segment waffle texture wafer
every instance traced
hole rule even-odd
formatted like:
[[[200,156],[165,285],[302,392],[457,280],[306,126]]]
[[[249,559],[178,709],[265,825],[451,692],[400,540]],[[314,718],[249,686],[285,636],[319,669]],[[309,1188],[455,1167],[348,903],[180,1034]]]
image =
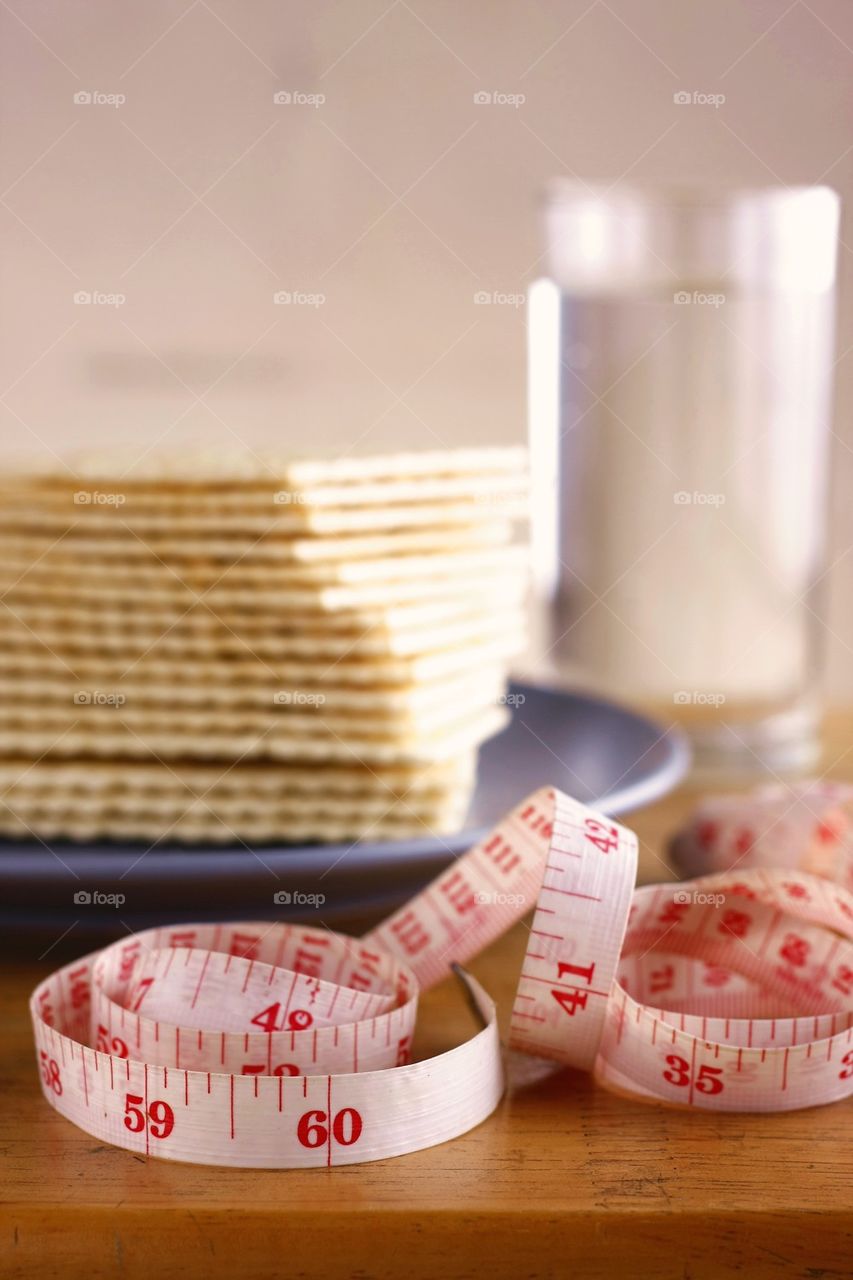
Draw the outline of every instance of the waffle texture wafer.
[[[506,726],[508,716],[504,708],[493,708],[429,736],[368,735],[362,725],[346,736],[332,732],[308,734],[301,726],[296,732],[274,722],[263,731],[195,732],[189,729],[178,730],[170,720],[159,726],[155,721],[138,730],[118,723],[112,727],[88,724],[81,718],[74,723],[44,721],[35,729],[20,724],[0,726],[0,757],[23,753],[34,758],[88,756],[131,759],[193,759],[202,760],[255,759],[362,762],[370,766],[400,763],[416,765],[449,759],[489,738]]]
[[[508,721],[502,694],[507,658],[522,645],[526,554],[510,544],[513,522],[526,508],[523,453],[511,448],[315,460],[148,457],[140,468],[101,456],[62,472],[45,471],[0,479],[0,779],[7,778],[0,806],[3,833],[126,839],[172,837],[189,841],[312,839],[412,835],[458,827],[470,799],[477,746]],[[201,797],[195,789],[195,770],[204,775]]]
[[[271,531],[259,537],[152,537],[142,540],[123,525],[118,525],[113,533],[94,537],[71,516],[63,529],[49,533],[34,527],[23,528],[10,520],[0,530],[0,548],[4,563],[14,561],[24,570],[49,555],[69,559],[72,567],[105,560],[120,562],[198,564],[204,569],[227,562],[250,566],[317,565],[332,569],[335,565],[361,563],[376,558],[409,554],[430,554],[506,543],[508,526],[505,520],[492,519],[457,526],[395,531],[389,534],[295,537]]]
[[[473,751],[451,759],[415,768],[399,765],[371,768],[359,763],[315,765],[254,763],[240,762],[227,765],[180,761],[167,764],[159,761],[139,762],[130,771],[121,763],[86,758],[68,761],[17,759],[0,760],[0,793],[9,798],[35,798],[56,793],[75,799],[105,794],[109,796],[204,795],[226,798],[247,796],[263,800],[304,794],[312,804],[327,794],[345,796],[382,794],[394,797],[440,794],[471,782],[476,762]]]

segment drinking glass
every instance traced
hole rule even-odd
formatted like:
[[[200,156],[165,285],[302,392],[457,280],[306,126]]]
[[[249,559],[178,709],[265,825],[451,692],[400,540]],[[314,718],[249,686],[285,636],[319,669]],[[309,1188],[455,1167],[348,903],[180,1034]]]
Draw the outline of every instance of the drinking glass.
[[[599,188],[561,180],[550,187],[545,213],[550,279],[535,282],[529,297],[530,433],[536,570],[540,593],[550,604],[547,649],[561,671],[568,665],[600,690],[633,700],[666,704],[690,731],[697,767],[710,772],[809,768],[817,749],[833,361],[838,196],[826,186],[715,191],[629,187]]]

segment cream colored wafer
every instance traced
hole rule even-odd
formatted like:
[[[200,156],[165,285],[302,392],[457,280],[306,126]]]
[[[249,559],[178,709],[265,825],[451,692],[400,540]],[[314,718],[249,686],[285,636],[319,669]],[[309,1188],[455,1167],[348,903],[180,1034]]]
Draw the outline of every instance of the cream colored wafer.
[[[186,451],[179,453],[147,452],[140,458],[138,450],[111,450],[78,455],[63,471],[57,471],[55,461],[40,456],[19,471],[29,482],[64,488],[85,479],[102,480],[120,476],[127,486],[182,489],[215,488],[225,492],[268,485],[271,479],[283,487],[298,488],[340,484],[363,484],[391,479],[517,473],[527,464],[527,450],[519,446],[491,446],[483,447],[406,451],[358,456],[346,455],[330,458],[305,458],[244,450],[234,451]]]
[[[460,788],[458,793],[438,793],[401,798],[387,795],[329,796],[320,803],[305,796],[252,797],[194,796],[189,791],[180,796],[153,793],[137,794],[72,796],[58,791],[37,797],[20,794],[3,796],[0,807],[28,821],[74,816],[81,820],[97,821],[103,818],[159,820],[164,829],[179,817],[214,815],[223,822],[236,825],[247,820],[274,823],[280,831],[286,829],[286,824],[322,815],[355,815],[363,827],[373,819],[392,815],[418,818],[427,823],[441,813],[462,806],[464,799]]]
[[[234,643],[253,653],[289,654],[305,640],[321,648],[327,640],[341,644],[344,652],[352,645],[387,643],[393,654],[397,642],[433,632],[440,637],[466,627],[481,633],[519,616],[523,584],[508,584],[499,595],[476,596],[383,609],[362,609],[310,617],[287,612],[279,616],[212,607],[204,602],[170,609],[120,609],[71,607],[57,608],[7,600],[0,601],[0,636],[16,629],[49,645],[51,634],[100,644],[109,639],[114,646],[126,646],[128,653],[140,652],[164,639],[186,639],[187,643],[207,645],[212,652],[232,653]],[[440,648],[447,642],[440,639],[429,648]]]
[[[284,726],[258,734],[194,734],[187,732],[131,732],[120,727],[97,729],[80,720],[75,728],[54,732],[42,726],[32,729],[0,729],[0,755],[69,757],[82,756],[135,759],[242,759],[360,762],[367,765],[422,764],[453,758],[501,730],[509,720],[503,708],[492,708],[434,737],[423,736],[406,743],[354,732],[348,736],[307,737],[284,731]]]
[[[523,645],[521,631],[508,631],[478,643],[410,656],[323,659],[279,657],[264,661],[245,653],[241,657],[196,659],[182,653],[171,659],[161,657],[156,648],[130,662],[127,656],[77,652],[66,656],[73,660],[73,670],[54,658],[36,637],[30,637],[31,648],[12,648],[0,642],[0,669],[12,680],[28,680],[32,678],[64,677],[89,689],[112,689],[135,674],[149,685],[173,685],[177,683],[242,691],[260,690],[264,698],[273,684],[280,689],[313,687],[328,682],[357,691],[399,693],[447,679],[453,679],[506,662]]]
[[[516,552],[505,551],[503,561],[482,567],[478,573],[456,574],[383,583],[365,583],[348,586],[317,587],[237,586],[237,574],[196,591],[170,574],[156,584],[134,584],[132,577],[122,582],[119,574],[110,582],[91,574],[85,577],[73,572],[48,578],[35,572],[5,586],[0,580],[1,603],[16,607],[72,608],[78,606],[158,612],[168,608],[184,610],[197,601],[217,610],[240,610],[259,614],[285,610],[297,613],[339,613],[365,617],[364,626],[374,621],[376,610],[433,601],[439,606],[483,595],[498,596],[513,589],[517,597],[524,588],[527,554],[521,548]]]
[[[6,503],[0,507],[0,530],[14,532],[24,528],[60,534],[73,523],[88,534],[103,533],[113,535],[120,529],[145,539],[165,535],[176,537],[209,534],[215,537],[224,535],[306,534],[364,534],[435,526],[449,528],[490,521],[495,518],[522,519],[527,513],[526,499],[511,496],[489,503],[440,501],[352,507],[326,508],[295,504],[272,504],[269,514],[221,514],[215,510],[208,513],[158,512],[120,507],[88,506],[52,509],[48,504],[23,503],[15,506]]]
[[[36,811],[19,814],[0,804],[0,834],[6,837],[51,839],[59,837],[79,841],[106,839],[117,841],[151,841],[156,845],[174,842],[234,844],[251,843],[255,845],[301,842],[330,842],[367,839],[372,840],[414,839],[456,832],[463,823],[466,805],[452,800],[447,806],[438,808],[426,821],[417,815],[398,811],[384,817],[366,816],[357,809],[336,813],[323,809],[291,818],[245,817],[228,823],[211,813],[192,812],[185,817],[179,813],[170,822],[162,816],[141,814],[135,817],[79,815],[73,811],[44,815]]]
[[[205,572],[208,566],[239,563],[247,567],[292,564],[327,566],[403,554],[433,554],[440,551],[455,551],[506,543],[510,526],[497,518],[483,523],[418,530],[401,530],[370,535],[292,537],[281,534],[235,537],[149,537],[143,540],[125,527],[111,535],[92,536],[77,524],[60,533],[0,529],[0,554],[5,562],[15,556],[30,565],[43,556],[65,553],[69,556],[148,563],[159,561],[181,565],[198,564]]]
[[[56,482],[49,486],[14,475],[0,480],[0,504],[14,511],[27,508],[41,512],[67,512],[71,506],[84,509],[80,513],[83,520],[99,509],[111,508],[128,517],[163,515],[191,519],[220,515],[230,518],[268,515],[272,507],[307,507],[327,510],[393,506],[397,508],[428,503],[473,503],[501,505],[504,497],[524,497],[528,481],[521,471],[450,476],[394,477],[354,484],[287,487],[286,477],[281,483],[271,477],[267,485],[238,489],[216,489],[206,486],[179,489],[125,484],[119,476],[111,480],[111,492],[78,488],[74,482]]]
[[[449,594],[499,575],[524,573],[529,558],[525,547],[502,547],[464,555],[404,556],[335,566],[335,575],[322,566],[299,566],[282,570],[240,563],[224,568],[212,564],[206,574],[155,561],[145,566],[80,557],[47,555],[31,563],[24,561],[0,563],[0,596],[13,591],[44,592],[46,596],[73,592],[105,598],[133,596],[172,595],[184,599],[191,593],[219,592],[224,596],[272,596],[304,603],[307,607],[336,608],[370,601],[377,592],[381,600],[394,602],[407,596]]]
[[[344,743],[383,743],[399,746],[402,751],[414,748],[419,741],[439,737],[470,716],[473,721],[491,706],[501,706],[497,694],[487,698],[476,689],[463,698],[382,714],[375,711],[331,712],[324,706],[305,700],[271,705],[264,709],[230,708],[142,706],[129,702],[116,705],[104,700],[122,698],[123,694],[103,693],[102,698],[85,704],[9,701],[0,706],[0,733],[43,731],[56,737],[65,732],[94,735],[139,735],[143,740],[171,734],[177,739],[206,737],[224,744],[231,738],[263,737],[279,743],[292,739],[298,742],[324,741],[331,738]]]
[[[490,640],[494,634],[511,635],[523,644],[520,611],[512,610],[463,618],[457,621],[396,630],[367,626],[363,631],[287,632],[238,632],[221,625],[208,631],[174,625],[165,630],[134,630],[128,627],[99,629],[94,619],[75,627],[62,617],[49,620],[36,616],[29,619],[0,610],[0,645],[7,648],[40,646],[73,669],[72,653],[122,653],[129,667],[155,648],[163,654],[197,657],[251,656],[270,661],[290,658],[333,659],[360,656],[404,657]]]
[[[395,555],[371,559],[313,564],[288,563],[277,567],[244,559],[231,566],[217,561],[182,561],[179,565],[156,560],[144,561],[101,558],[96,554],[66,554],[63,541],[35,559],[22,555],[3,555],[0,564],[0,594],[19,583],[53,586],[56,582],[67,584],[69,577],[84,590],[107,594],[165,588],[183,588],[202,592],[214,586],[238,586],[244,591],[250,588],[270,592],[290,589],[355,587],[377,584],[400,584],[421,580],[476,581],[479,575],[512,566],[525,566],[527,553],[524,549],[499,546],[471,551]]]
[[[220,797],[247,796],[262,799],[306,795],[306,804],[316,805],[322,796],[349,796],[354,800],[363,795],[386,794],[400,796],[449,792],[469,786],[476,768],[476,756],[471,749],[460,756],[414,768],[395,765],[370,768],[359,763],[302,765],[290,763],[267,764],[246,762],[205,764],[191,761],[136,761],[130,769],[126,763],[99,759],[64,760],[12,758],[0,761],[0,798],[5,795],[23,795],[33,799],[56,792],[72,797],[96,795],[178,795],[190,794]]]
[[[328,707],[323,692],[280,690],[271,695],[266,705],[260,708],[156,703],[131,699],[122,691],[79,691],[61,701],[40,697],[31,701],[14,694],[0,702],[0,731],[43,729],[55,735],[73,726],[94,733],[115,731],[118,727],[142,735],[166,733],[220,736],[273,734],[278,737],[292,734],[304,738],[338,736],[347,741],[354,736],[379,737],[409,745],[421,736],[437,735],[467,715],[475,716],[488,706],[499,705],[503,680],[495,680],[490,687],[478,685],[459,691],[454,698],[438,697],[433,700],[400,707]]]
[[[481,704],[496,701],[503,690],[504,670],[502,662],[479,666],[461,677],[405,686],[356,686],[332,683],[337,672],[330,670],[328,682],[285,686],[267,671],[265,683],[242,683],[192,682],[180,667],[167,684],[139,677],[139,668],[124,680],[117,671],[110,686],[82,687],[80,679],[66,671],[43,673],[44,661],[40,662],[39,676],[6,677],[0,656],[0,707],[31,706],[38,709],[114,705],[118,694],[125,700],[120,705],[151,709],[173,708],[182,714],[185,708],[269,710],[274,707],[322,706],[325,715],[343,712],[380,716],[386,714],[408,717],[437,705],[461,705],[476,698]]]

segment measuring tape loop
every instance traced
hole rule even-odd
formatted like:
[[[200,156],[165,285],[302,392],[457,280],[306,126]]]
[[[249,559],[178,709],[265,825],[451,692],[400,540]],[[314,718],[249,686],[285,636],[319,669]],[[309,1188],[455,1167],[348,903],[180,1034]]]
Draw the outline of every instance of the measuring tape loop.
[[[638,843],[632,832],[550,787],[524,800],[490,833],[405,906],[360,940],[302,925],[257,922],[167,927],[133,935],[56,971],[34,991],[31,1008],[43,1093],[55,1109],[100,1140],[150,1155],[211,1164],[282,1168],[356,1163],[415,1151],[456,1137],[483,1121],[501,1101],[504,1077],[494,1002],[472,976],[459,972],[482,1026],[470,1040],[430,1060],[411,1063],[418,995],[477,954],[532,909],[533,915],[510,1023],[509,1046],[518,1051],[593,1072],[607,1086],[667,1102],[728,1110],[771,1110],[814,1105],[853,1095],[853,895],[844,886],[796,869],[739,868],[688,882],[634,889]]]
[[[693,874],[746,866],[764,866],[770,868],[798,868],[837,882],[853,892],[853,786],[825,781],[809,781],[798,784],[763,786],[746,795],[709,796],[699,803],[684,830],[673,840],[673,852],[680,867]]]

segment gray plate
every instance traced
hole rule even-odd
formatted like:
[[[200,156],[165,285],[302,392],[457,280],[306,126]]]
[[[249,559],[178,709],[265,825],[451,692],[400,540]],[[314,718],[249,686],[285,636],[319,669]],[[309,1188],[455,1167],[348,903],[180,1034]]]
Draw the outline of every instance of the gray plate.
[[[649,803],[673,788],[688,768],[689,754],[683,735],[617,705],[587,695],[516,683],[509,692],[517,695],[511,725],[481,749],[476,791],[464,830],[452,836],[329,845],[257,845],[252,848],[170,844],[157,846],[59,841],[0,841],[0,881],[3,887],[0,921],[5,932],[51,939],[71,925],[78,952],[80,938],[161,923],[222,918],[297,918],[349,925],[377,918],[402,902],[474,842],[530,791],[548,783],[614,816]],[[120,908],[75,903],[74,894],[81,890],[126,896]],[[323,894],[322,908],[307,906],[296,895]],[[274,902],[275,892],[291,893],[291,905]]]

